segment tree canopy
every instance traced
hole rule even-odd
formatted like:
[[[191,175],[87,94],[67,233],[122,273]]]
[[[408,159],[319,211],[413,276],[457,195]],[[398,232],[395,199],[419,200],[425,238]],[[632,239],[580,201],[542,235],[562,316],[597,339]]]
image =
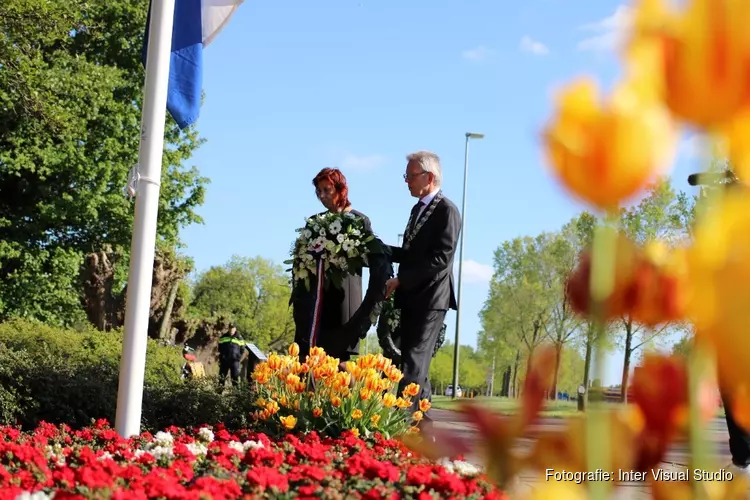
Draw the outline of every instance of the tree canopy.
[[[0,4],[0,189],[0,319],[19,315],[36,318],[52,324],[68,325],[84,319],[80,275],[85,256],[109,246],[114,253],[125,257],[117,260],[117,265],[127,269],[134,204],[123,195],[129,171],[138,161],[143,75],[141,53],[148,3],[138,0],[95,0],[80,2],[73,0],[6,0]],[[179,229],[201,220],[195,210],[202,204],[206,182],[196,168],[185,165],[201,142],[196,129],[180,131],[168,115],[157,234],[160,243],[169,247],[180,246]]]

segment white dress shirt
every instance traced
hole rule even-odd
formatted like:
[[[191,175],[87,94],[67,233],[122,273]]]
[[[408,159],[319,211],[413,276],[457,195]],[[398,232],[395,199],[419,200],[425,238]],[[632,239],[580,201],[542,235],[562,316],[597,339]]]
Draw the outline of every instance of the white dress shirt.
[[[417,221],[426,208],[433,200],[439,191],[439,188],[431,192],[420,200],[421,205],[419,211],[417,215]]]

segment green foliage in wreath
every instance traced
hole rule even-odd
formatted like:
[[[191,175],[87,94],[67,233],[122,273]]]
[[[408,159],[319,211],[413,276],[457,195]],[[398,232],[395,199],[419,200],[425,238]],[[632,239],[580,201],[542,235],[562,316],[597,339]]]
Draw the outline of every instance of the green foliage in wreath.
[[[383,355],[391,359],[395,364],[400,365],[402,360],[400,347],[401,341],[400,318],[400,310],[395,308],[393,294],[382,305],[376,330],[380,346],[383,350]],[[433,358],[436,355],[440,347],[444,344],[446,335],[447,326],[444,322],[440,331],[433,354]]]

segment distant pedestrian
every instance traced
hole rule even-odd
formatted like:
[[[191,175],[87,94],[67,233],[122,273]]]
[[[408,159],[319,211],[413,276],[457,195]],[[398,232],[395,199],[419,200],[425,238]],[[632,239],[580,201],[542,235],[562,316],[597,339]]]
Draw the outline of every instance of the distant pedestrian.
[[[232,386],[238,386],[240,379],[241,363],[245,349],[245,342],[238,332],[234,324],[230,324],[228,331],[221,336],[218,343],[219,353],[219,390],[222,391],[224,387],[227,374],[231,374]]]

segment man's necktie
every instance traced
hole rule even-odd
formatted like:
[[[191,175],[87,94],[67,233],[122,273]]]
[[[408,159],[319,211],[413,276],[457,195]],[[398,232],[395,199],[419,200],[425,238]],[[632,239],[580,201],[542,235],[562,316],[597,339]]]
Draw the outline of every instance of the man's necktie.
[[[420,199],[413,207],[411,211],[409,227],[407,229],[407,234],[412,232],[417,223],[417,221],[420,209],[423,205]]]

